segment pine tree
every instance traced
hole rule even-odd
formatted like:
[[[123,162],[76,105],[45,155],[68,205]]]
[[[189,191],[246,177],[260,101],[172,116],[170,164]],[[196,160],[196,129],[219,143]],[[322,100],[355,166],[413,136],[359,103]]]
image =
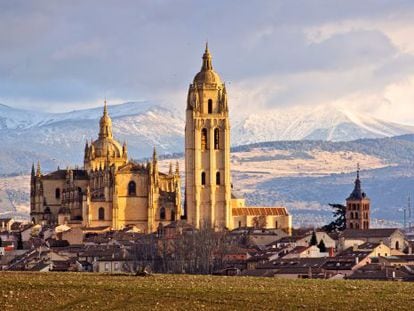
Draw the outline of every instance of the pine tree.
[[[328,205],[334,209],[333,213],[333,217],[335,218],[332,222],[322,228],[324,231],[329,232],[337,232],[345,230],[346,226],[346,222],[345,218],[346,212],[346,206],[345,206],[341,204],[330,204]]]
[[[320,252],[326,252],[326,250],[327,250],[324,242],[322,238],[317,246],[319,248]]]
[[[317,232],[313,231],[311,239],[309,243],[310,246],[313,246],[318,244],[317,240],[316,233]]]

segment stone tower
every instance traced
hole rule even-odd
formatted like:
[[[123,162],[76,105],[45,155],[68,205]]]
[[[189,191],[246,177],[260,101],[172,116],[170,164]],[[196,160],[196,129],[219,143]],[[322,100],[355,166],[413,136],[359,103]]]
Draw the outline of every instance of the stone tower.
[[[230,128],[226,89],[219,76],[212,68],[212,57],[206,44],[201,71],[196,76],[189,88],[187,102],[185,136],[185,161],[186,183],[185,187],[186,203],[186,213],[187,221],[197,227],[207,226],[217,229],[227,228],[231,229],[232,225],[231,204],[230,148]]]
[[[354,190],[346,200],[346,229],[369,229],[370,223],[370,199],[366,195],[366,193],[362,191],[361,186],[359,164],[358,166],[357,173],[357,177],[355,183]]]

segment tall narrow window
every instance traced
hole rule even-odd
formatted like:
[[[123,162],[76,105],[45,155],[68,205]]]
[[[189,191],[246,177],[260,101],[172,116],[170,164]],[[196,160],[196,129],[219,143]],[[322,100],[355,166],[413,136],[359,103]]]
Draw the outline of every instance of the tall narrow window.
[[[164,207],[161,207],[160,212],[160,219],[163,220],[166,218],[166,212]]]
[[[217,127],[214,131],[214,149],[217,150],[219,149],[219,139],[220,133],[219,135],[219,130]]]
[[[205,128],[203,128],[201,132],[201,149],[204,150],[208,149],[207,146],[208,141],[207,138],[207,129]]]
[[[213,113],[213,104],[212,99],[209,99],[208,102],[208,112],[209,114]]]
[[[220,172],[216,172],[216,185],[220,185],[221,181],[220,174]]]
[[[103,207],[101,207],[100,209],[99,207],[98,214],[98,219],[101,220],[105,220],[105,211]]]
[[[60,188],[56,188],[55,191],[55,197],[56,199],[60,199]]]
[[[173,210],[171,210],[171,220],[174,221],[175,219],[175,211]]]
[[[128,195],[131,196],[135,196],[136,194],[136,183],[134,181],[130,181],[128,185]]]
[[[206,174],[207,173],[203,172],[201,174],[201,184],[204,185],[206,184]]]

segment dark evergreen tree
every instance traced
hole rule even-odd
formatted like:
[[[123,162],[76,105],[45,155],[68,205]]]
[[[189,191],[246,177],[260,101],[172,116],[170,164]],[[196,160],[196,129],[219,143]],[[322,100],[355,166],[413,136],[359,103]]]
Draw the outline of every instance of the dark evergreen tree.
[[[309,243],[310,246],[317,245],[318,243],[316,235],[316,233],[317,232],[313,231],[311,239]]]
[[[346,221],[345,217],[346,211],[346,206],[345,206],[341,204],[329,204],[330,207],[334,209],[333,214],[334,220],[330,223],[329,224],[324,226],[322,229],[327,232],[337,232],[345,230],[346,226]]]
[[[320,252],[326,252],[326,250],[327,250],[324,242],[322,238],[317,246],[319,248]]]
[[[23,243],[21,233],[19,233],[17,243],[17,249],[19,250],[23,249]]]

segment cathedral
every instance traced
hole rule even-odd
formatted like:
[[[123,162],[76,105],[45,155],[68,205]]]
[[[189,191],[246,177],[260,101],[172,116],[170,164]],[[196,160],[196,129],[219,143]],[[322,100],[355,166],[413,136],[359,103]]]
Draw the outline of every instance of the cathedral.
[[[245,200],[235,195],[232,190],[230,159],[230,128],[227,90],[219,75],[214,71],[210,52],[207,45],[202,60],[201,70],[197,73],[189,87],[187,99],[185,134],[185,201],[181,203],[180,178],[178,164],[173,172],[172,166],[167,174],[159,172],[156,151],[150,162],[142,164],[129,161],[126,144],[121,145],[113,138],[111,117],[107,113],[106,101],[100,123],[99,135],[97,140],[86,143],[84,154],[84,165],[82,169],[73,169],[59,170],[46,174],[41,173],[40,164],[36,170],[32,166],[30,205],[32,221],[36,223],[65,224],[87,228],[107,227],[116,230],[135,225],[141,232],[153,232],[161,225],[165,225],[179,219],[183,219],[196,228],[207,227],[217,230],[251,227],[282,229],[289,233],[292,227],[292,218],[284,207],[245,207]]]
[[[43,175],[39,163],[36,170],[32,166],[31,181],[30,206],[31,215],[33,223],[65,224],[89,228],[98,227],[109,227],[116,230],[135,225],[141,232],[153,232],[160,223],[164,225],[181,218],[181,206],[180,180],[178,164],[173,172],[172,167],[167,174],[159,172],[157,156],[154,148],[152,160],[145,163],[136,163],[128,160],[127,147],[125,143],[122,145],[114,139],[112,132],[112,121],[107,111],[106,100],[103,115],[100,120],[99,138],[85,145],[83,169],[69,169],[56,171]]]

